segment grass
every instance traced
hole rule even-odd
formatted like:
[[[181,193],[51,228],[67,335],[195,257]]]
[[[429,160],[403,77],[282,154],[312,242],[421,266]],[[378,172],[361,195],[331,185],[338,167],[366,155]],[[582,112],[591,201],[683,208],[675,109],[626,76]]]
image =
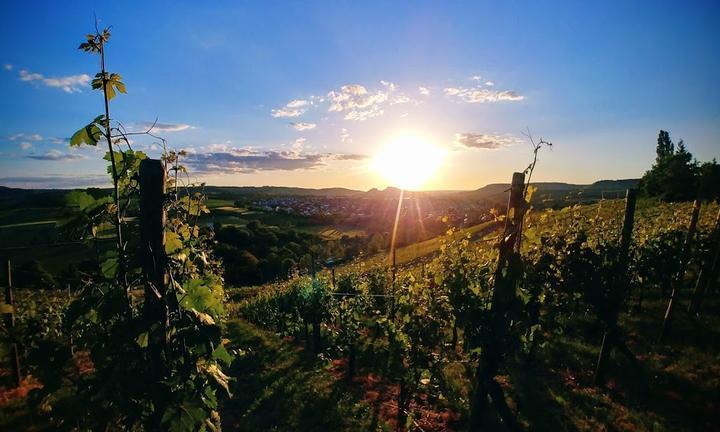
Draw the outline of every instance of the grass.
[[[645,303],[643,312],[623,315],[620,324],[629,348],[637,359],[639,369],[622,354],[615,352],[611,358],[605,389],[592,386],[594,368],[602,335],[593,318],[583,314],[569,322],[564,334],[551,337],[536,360],[518,362],[509,368],[507,377],[509,389],[507,393],[515,407],[519,407],[519,419],[534,430],[545,431],[589,431],[600,430],[623,431],[680,431],[713,430],[719,419],[720,357],[720,303],[717,298],[708,303],[705,313],[700,320],[679,311],[674,322],[673,337],[665,345],[657,342],[666,300],[657,297]]]
[[[209,198],[205,201],[205,205],[211,210],[221,207],[232,207],[234,206],[234,202],[233,200],[225,199]]]
[[[222,405],[223,430],[264,431],[354,431],[383,430],[373,417],[370,408],[340,380],[330,372],[328,362],[306,352],[303,348],[239,320],[228,322],[227,335],[231,341],[231,347],[240,350],[244,353],[235,360],[228,373],[235,379],[232,389],[234,396]]]
[[[403,265],[409,264],[419,259],[427,257],[437,252],[440,248],[444,234],[430,239],[405,246],[396,248],[396,265]],[[475,240],[482,240],[488,233],[493,232],[497,224],[495,221],[489,221],[466,228],[457,235],[468,234]],[[360,262],[363,266],[367,268],[384,265],[388,264],[390,257],[389,252],[383,252],[364,258]],[[340,270],[347,266],[356,266],[359,262],[354,262],[337,268]]]

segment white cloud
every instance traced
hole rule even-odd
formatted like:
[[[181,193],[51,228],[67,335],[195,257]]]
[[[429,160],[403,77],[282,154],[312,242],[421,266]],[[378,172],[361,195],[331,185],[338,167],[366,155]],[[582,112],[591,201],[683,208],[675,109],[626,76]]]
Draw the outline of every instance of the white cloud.
[[[286,104],[286,107],[293,108],[297,108],[307,106],[309,102],[307,100],[297,99],[296,99],[291,101]]]
[[[398,87],[397,84],[388,81],[382,80],[379,82],[391,92],[397,90]]]
[[[342,128],[341,132],[340,139],[342,143],[352,143],[352,138],[350,134],[346,128]]]
[[[74,75],[62,77],[45,77],[44,75],[37,73],[32,73],[24,69],[19,71],[20,80],[28,82],[36,82],[48,87],[59,88],[68,93],[81,92],[81,87],[86,86],[90,83],[90,76],[86,74]]]
[[[458,101],[470,103],[480,103],[506,101],[522,101],[525,97],[513,91],[500,91],[477,87],[470,88],[456,87],[449,87],[444,89],[445,95]]]
[[[26,141],[20,143],[20,146],[22,150],[28,150],[32,148],[33,147],[32,143]]]
[[[325,96],[311,96],[306,99],[298,99],[292,100],[282,107],[272,110],[272,117],[291,118],[298,117],[304,114],[309,110],[317,107],[327,102],[328,112],[344,113],[344,120],[362,121],[385,114],[384,107],[397,104],[415,103],[419,104],[420,102],[400,92],[398,84],[381,79],[379,89],[370,89],[360,84],[345,84],[338,89],[329,91]],[[304,130],[316,127],[314,123],[295,122],[290,124],[298,130]]]
[[[496,149],[506,147],[523,141],[515,137],[508,135],[496,135],[476,133],[455,133],[455,144],[462,147],[476,149]]]
[[[290,125],[296,130],[301,131],[310,130],[316,128],[317,125],[314,123],[301,122],[297,122],[297,123],[294,122]]]
[[[419,95],[428,96],[430,93],[430,89],[426,87],[420,86],[419,88],[418,86],[418,92],[421,94]]]
[[[341,87],[339,91],[330,91],[327,96],[331,104],[329,108],[329,112],[343,112],[361,109],[369,108],[387,101],[389,94],[385,91],[379,91],[372,93],[368,93],[367,89],[363,86],[358,84],[349,84]]]
[[[479,75],[475,75],[470,78],[470,79],[474,81],[480,81],[482,77]]]
[[[284,107],[277,109],[273,109],[271,112],[273,117],[280,118],[285,118],[298,117],[306,112],[310,103],[309,101],[301,99],[295,99],[287,103]]]
[[[487,86],[493,86],[495,85],[494,82],[490,81],[486,81],[484,84]]]
[[[363,121],[384,114],[383,106],[390,101],[390,104],[397,103],[405,103],[411,100],[402,94],[393,94],[399,88],[396,84],[385,81],[380,82],[386,90],[378,90],[370,93],[365,87],[359,84],[351,84],[342,86],[339,90],[330,91],[327,96],[330,106],[328,111],[333,112],[345,112],[344,120]]]
[[[9,71],[13,70],[13,65],[11,64],[4,64],[3,67],[5,70]]]
[[[297,138],[293,143],[291,147],[294,152],[299,153],[302,151],[304,147],[307,140],[306,138]]]

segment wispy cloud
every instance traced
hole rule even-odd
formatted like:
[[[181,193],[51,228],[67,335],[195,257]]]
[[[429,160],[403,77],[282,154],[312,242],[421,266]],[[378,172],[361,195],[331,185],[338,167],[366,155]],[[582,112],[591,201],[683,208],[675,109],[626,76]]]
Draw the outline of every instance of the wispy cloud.
[[[64,153],[58,150],[52,150],[48,151],[41,155],[37,155],[33,154],[24,156],[30,159],[50,161],[65,161],[80,160],[87,159],[87,157],[83,155],[75,153]]]
[[[296,130],[301,131],[310,130],[316,128],[317,125],[315,123],[303,122],[294,122],[290,125]]]
[[[309,101],[301,99],[295,99],[287,103],[284,107],[277,109],[272,109],[272,116],[278,118],[288,118],[297,117],[305,113],[310,105]]]
[[[64,138],[52,137],[50,138],[49,139],[50,143],[58,145],[65,145],[69,144],[70,140],[69,138]]]
[[[32,148],[33,147],[32,143],[26,141],[20,143],[20,146],[22,150],[28,150]]]
[[[13,65],[11,64],[7,64],[7,63],[3,65],[3,68],[8,71],[14,70],[13,69]]]
[[[17,134],[11,135],[7,138],[11,141],[16,141],[20,140],[25,141],[41,141],[44,139],[42,135],[36,133],[32,134],[19,133]]]
[[[162,123],[144,122],[140,122],[133,125],[133,130],[141,131],[145,131],[151,128],[153,132],[176,132],[183,131],[194,127],[188,124],[178,123]]]
[[[469,88],[459,87],[449,87],[444,89],[445,95],[456,101],[470,103],[484,103],[506,101],[521,101],[525,99],[525,97],[516,93],[517,92],[507,90],[499,91],[478,86]]]
[[[371,158],[367,155],[361,154],[337,154],[332,156],[332,158],[336,160],[347,161],[356,161],[365,160]]]
[[[419,94],[423,96],[427,96],[430,95],[430,90],[428,87],[420,86],[418,89]]]
[[[81,92],[81,87],[87,86],[90,82],[90,75],[85,74],[57,77],[46,77],[39,73],[33,73],[24,69],[19,71],[19,76],[21,81],[30,82],[34,82],[52,88],[59,88],[68,93],[72,93]]]
[[[497,149],[506,147],[521,142],[521,140],[515,137],[508,135],[498,135],[475,133],[457,133],[455,136],[455,144],[462,147],[474,149]]]

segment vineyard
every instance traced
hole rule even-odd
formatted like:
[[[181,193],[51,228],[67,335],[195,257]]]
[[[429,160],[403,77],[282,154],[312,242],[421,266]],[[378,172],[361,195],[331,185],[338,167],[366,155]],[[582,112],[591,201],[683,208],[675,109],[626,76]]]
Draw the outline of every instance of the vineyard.
[[[309,265],[302,268],[290,259],[283,275],[264,285],[227,287],[218,245],[222,231],[208,222],[209,205],[219,209],[228,237],[241,235],[236,226],[255,227],[254,243],[272,238],[277,252],[286,215],[271,215],[272,229],[245,219],[254,213],[223,199],[207,200],[203,184],[189,181],[182,151],[173,151],[153,130],[130,132],[110,115],[110,101],[127,90],[121,76],[104,69],[110,31],[95,29],[79,47],[99,59],[100,69],[90,85],[103,95],[103,112],[71,136],[70,146],[108,147],[105,157],[112,185],[111,195],[97,197],[78,189],[66,194],[68,213],[57,227],[73,235],[91,259],[71,272],[61,289],[39,290],[13,284],[34,270],[5,264],[0,354],[3,385],[0,389],[0,430],[139,431],[299,430],[441,431],[522,430],[692,431],[717,429],[720,409],[720,292],[720,205],[710,200],[665,202],[628,188],[625,197],[555,209],[534,209],[532,175],[541,141],[534,147],[534,162],[524,171],[514,173],[509,189],[501,192],[508,206],[488,212],[489,221],[462,228],[447,222],[446,234],[395,249],[394,236],[389,249],[334,266],[307,249]],[[132,147],[134,135],[148,135],[162,143],[163,155],[157,160]],[[365,231],[339,227],[322,228],[318,234],[328,240],[364,236]],[[294,248],[310,249],[294,229]],[[57,266],[66,265],[67,256],[54,252]]]
[[[717,278],[717,262],[708,265],[717,246],[717,205],[670,204],[644,199],[638,203],[626,258],[622,259],[621,233],[626,205],[621,199],[527,215],[520,248],[514,259],[501,274],[497,243],[472,242],[470,235],[450,229],[440,248],[440,254],[430,262],[404,268],[394,277],[383,267],[342,274],[334,286],[329,278],[303,276],[266,290],[238,305],[237,316],[261,327],[304,343],[317,354],[325,353],[338,360],[331,364],[348,380],[362,382],[373,376],[382,381],[395,400],[383,401],[389,421],[416,430],[462,429],[468,420],[478,422],[479,427],[497,427],[500,422],[513,431],[528,427],[545,429],[521,407],[542,391],[524,387],[554,377],[552,388],[571,380],[570,394],[586,392],[599,404],[612,405],[597,389],[605,388],[612,392],[650,391],[660,381],[680,378],[658,377],[655,361],[677,374],[684,364],[688,341],[709,343],[707,333],[718,324],[715,316],[697,316],[702,308],[707,271]],[[623,418],[593,418],[594,414],[576,413],[570,422],[580,429],[596,429],[605,420],[649,430],[659,426],[669,430],[706,428],[714,401],[692,408],[702,414],[692,426],[680,415],[674,419],[659,419],[657,413],[625,413]],[[718,346],[710,345],[710,354],[695,346],[691,352],[709,363],[690,373],[714,378],[703,384],[708,392],[717,383],[717,369],[712,364]],[[563,394],[568,388],[553,391],[552,405],[560,404],[576,410]],[[486,391],[495,409],[486,406],[488,399],[476,400],[480,391]],[[510,293],[504,300],[499,297],[499,280]],[[673,315],[681,315],[680,322],[673,327]],[[609,356],[610,344],[620,357]],[[671,298],[675,309],[665,310]],[[487,352],[500,349],[488,360]],[[499,317],[498,305],[506,306]]]
[[[328,392],[327,383],[337,382],[351,400],[323,400],[339,418],[312,426],[421,430],[465,430],[472,421],[477,428],[595,430],[610,421],[618,430],[640,429],[695,430],[709,427],[717,401],[710,396],[718,384],[716,363],[717,293],[718,206],[714,204],[666,203],[650,199],[607,200],[555,210],[533,211],[526,203],[533,188],[496,221],[466,230],[449,228],[446,236],[412,248],[393,274],[385,259],[373,258],[345,265],[334,280],[329,270],[254,289],[225,305],[228,320],[227,351],[238,354],[229,371],[229,393],[220,404],[223,422],[229,430],[255,424],[253,431],[266,429],[268,420],[261,409],[268,409],[266,397],[250,400],[247,391],[257,391],[257,380],[280,358],[295,359],[289,377],[310,380],[306,392]],[[16,297],[16,328],[27,354],[47,347],[48,340],[76,346],[73,360],[79,374],[92,372],[92,361],[81,347],[82,330],[67,327],[69,305],[83,293],[58,293],[39,298],[22,289]],[[49,366],[30,355],[21,359],[36,378],[23,384],[31,390],[44,384]],[[276,420],[289,427],[302,428],[304,423],[290,421],[298,412]],[[561,417],[544,424],[543,414],[548,408]],[[29,421],[17,409],[7,422]],[[697,395],[684,401],[676,396],[692,389]],[[52,416],[35,426],[53,425]],[[613,345],[615,355],[599,355]],[[274,397],[272,404],[284,406],[282,398]],[[687,409],[695,414],[692,419],[682,418]],[[265,383],[272,389],[278,376]]]

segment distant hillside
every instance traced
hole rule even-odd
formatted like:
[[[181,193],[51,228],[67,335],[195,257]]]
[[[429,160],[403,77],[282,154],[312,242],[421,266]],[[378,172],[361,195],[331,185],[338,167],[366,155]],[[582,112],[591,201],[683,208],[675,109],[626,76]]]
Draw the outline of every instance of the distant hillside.
[[[537,189],[534,196],[534,201],[551,200],[557,201],[568,200],[576,201],[585,200],[595,200],[603,197],[610,198],[620,197],[624,191],[629,188],[636,188],[640,179],[623,179],[621,180],[601,180],[588,185],[573,184],[558,182],[544,182],[532,183]],[[509,183],[501,184],[490,184],[474,191],[461,193],[468,199],[492,202],[504,202],[507,198],[507,192],[510,187]]]
[[[205,191],[208,197],[234,200],[243,197],[278,197],[282,196],[315,197],[352,197],[382,199],[396,199],[399,194],[399,189],[391,187],[380,190],[374,188],[366,192],[344,188],[322,188],[318,189],[295,187],[261,186],[260,187],[206,186]],[[597,199],[604,195],[608,197],[616,197],[628,188],[637,187],[639,179],[626,179],[622,180],[603,180],[587,185],[572,184],[557,182],[547,182],[533,183],[538,189],[535,196],[539,199],[551,199],[556,200],[564,197],[581,195],[583,199]],[[56,189],[23,189],[0,186],[0,203],[26,204],[30,202],[42,205],[61,205],[61,199],[68,190]],[[494,183],[472,191],[434,191],[406,192],[405,197],[422,196],[442,197],[456,199],[467,199],[491,202],[503,202],[507,199],[508,183]],[[94,193],[108,192],[109,190],[94,189]]]

